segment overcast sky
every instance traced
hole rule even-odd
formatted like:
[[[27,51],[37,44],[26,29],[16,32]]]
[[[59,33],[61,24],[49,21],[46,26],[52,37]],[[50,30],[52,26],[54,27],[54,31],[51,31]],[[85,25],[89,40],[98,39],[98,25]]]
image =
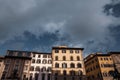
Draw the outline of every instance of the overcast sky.
[[[10,49],[15,50],[40,51],[38,52],[51,52],[51,50],[52,46],[65,45],[69,46],[70,47],[76,47],[85,48],[84,51],[84,55],[86,55],[93,52],[103,52],[116,51],[120,51],[120,4],[120,0],[0,0],[0,54],[5,56],[6,50]]]

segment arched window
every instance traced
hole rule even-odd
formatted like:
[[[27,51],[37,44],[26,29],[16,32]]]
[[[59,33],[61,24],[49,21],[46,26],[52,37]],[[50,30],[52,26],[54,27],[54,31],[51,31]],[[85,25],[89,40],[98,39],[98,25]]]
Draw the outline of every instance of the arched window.
[[[72,57],[71,55],[70,60],[73,61],[73,56]]]
[[[48,64],[51,64],[53,62],[50,60],[48,60]]]
[[[63,63],[62,66],[62,68],[67,68],[67,63]]]
[[[47,63],[47,60],[45,59],[43,59],[42,63],[45,64]]]
[[[30,80],[32,80],[33,73],[30,73]]]
[[[59,68],[59,63],[55,63],[55,68]]]
[[[51,67],[48,67],[47,72],[51,72],[52,68],[51,70]]]
[[[39,58],[36,63],[41,63],[41,60]]]
[[[35,59],[32,59],[32,63],[35,63]]]
[[[55,60],[58,60],[58,56],[55,56]]]
[[[63,75],[66,75],[67,73],[65,69],[63,72]]]
[[[77,55],[77,61],[81,60],[80,59],[79,55],[78,57]]]
[[[70,75],[75,75],[75,71],[71,70],[73,71],[70,71]]]
[[[77,67],[77,68],[81,68],[82,67],[80,62],[79,64],[78,62]]]
[[[75,64],[73,63],[71,63],[70,66],[71,68],[75,68]]]
[[[35,69],[35,71],[40,71],[40,67],[38,65]]]
[[[78,72],[78,75],[82,76],[82,71],[80,69]]]
[[[42,72],[46,71],[46,67],[42,67],[44,68],[41,68],[41,72]]]
[[[34,71],[34,66],[31,66],[30,69],[30,71]]]
[[[63,56],[63,60],[66,60],[66,58],[67,57]]]

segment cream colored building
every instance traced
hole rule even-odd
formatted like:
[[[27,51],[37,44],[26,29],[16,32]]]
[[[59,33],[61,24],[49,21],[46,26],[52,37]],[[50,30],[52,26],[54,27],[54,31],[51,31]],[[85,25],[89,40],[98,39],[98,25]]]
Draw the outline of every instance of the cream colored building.
[[[32,56],[30,71],[30,78],[28,79],[33,80],[51,80],[51,72],[52,62],[51,53],[44,53],[32,52],[31,58]]]
[[[2,75],[4,68],[5,64],[4,66],[4,57],[2,56],[0,56],[0,80],[1,80]]]
[[[53,47],[52,50],[52,61],[53,59],[52,64],[52,80],[85,80],[84,78],[85,72],[83,58],[82,53],[83,55],[83,48],[72,48],[65,46],[60,46],[56,47]]]

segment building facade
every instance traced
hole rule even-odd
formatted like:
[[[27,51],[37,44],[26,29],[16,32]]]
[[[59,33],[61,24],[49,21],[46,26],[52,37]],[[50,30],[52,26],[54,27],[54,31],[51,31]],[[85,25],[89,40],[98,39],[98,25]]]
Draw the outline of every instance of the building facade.
[[[113,63],[114,65],[112,58],[109,54],[105,54],[97,53],[95,54],[91,54],[89,55],[84,59],[85,63],[86,75],[88,79],[86,80],[113,80],[113,77],[111,73],[112,72],[114,71],[114,67]]]
[[[29,68],[31,61],[30,52],[24,51],[17,51],[13,50],[9,50],[8,49],[7,54],[5,57],[5,63],[4,61],[5,66],[4,71],[2,75],[2,78],[3,80],[10,79],[25,80],[29,78]]]
[[[2,56],[0,56],[0,80],[1,80],[2,75],[4,68],[5,64],[4,66],[4,57]]]
[[[30,71],[30,78],[28,79],[33,80],[51,80],[51,72],[52,62],[51,53],[44,53],[32,52],[31,58],[32,56]]]
[[[83,58],[82,54],[83,50],[83,48],[70,48],[66,46],[59,46],[57,47],[53,47],[52,50],[52,80],[85,80],[84,78],[85,72]]]
[[[114,78],[120,80],[120,52],[111,52],[107,53],[110,54],[113,60],[114,64],[115,71],[114,74],[115,74]]]

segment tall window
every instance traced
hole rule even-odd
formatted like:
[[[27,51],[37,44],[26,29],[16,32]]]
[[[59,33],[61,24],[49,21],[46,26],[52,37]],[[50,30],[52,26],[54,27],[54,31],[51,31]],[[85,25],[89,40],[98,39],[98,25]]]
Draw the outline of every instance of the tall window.
[[[34,71],[34,66],[31,66],[30,69],[30,71]]]
[[[55,60],[58,60],[58,56],[55,56]]]
[[[67,63],[63,63],[62,66],[62,68],[67,68]]]
[[[78,72],[78,75],[82,76],[82,71],[80,69]]]
[[[63,60],[66,60],[66,58],[67,57],[63,56]]]
[[[36,66],[35,71],[40,71],[40,67],[38,66]]]
[[[41,60],[39,58],[36,63],[41,63]]]
[[[79,64],[78,62],[77,67],[80,68],[82,67],[80,62]]]
[[[47,72],[51,72],[52,68],[51,70],[51,67],[48,67]]]
[[[59,68],[59,63],[55,63],[55,68]]]
[[[75,75],[75,71],[71,70],[73,71],[70,71],[70,75]]]
[[[32,63],[35,63],[35,59],[32,59]]]
[[[65,69],[63,72],[63,75],[66,75],[67,73]]]
[[[80,59],[79,55],[78,57],[77,55],[77,61],[81,60]]]
[[[75,64],[73,63],[71,63],[70,66],[71,68],[75,68]]]
[[[42,67],[44,68],[41,68],[41,72],[42,72],[46,71],[46,67]]]
[[[46,74],[42,73],[42,80],[45,80],[45,75]]]
[[[39,54],[38,57],[39,58],[42,56]]]
[[[71,55],[70,60],[73,61],[73,56],[72,57]]]

